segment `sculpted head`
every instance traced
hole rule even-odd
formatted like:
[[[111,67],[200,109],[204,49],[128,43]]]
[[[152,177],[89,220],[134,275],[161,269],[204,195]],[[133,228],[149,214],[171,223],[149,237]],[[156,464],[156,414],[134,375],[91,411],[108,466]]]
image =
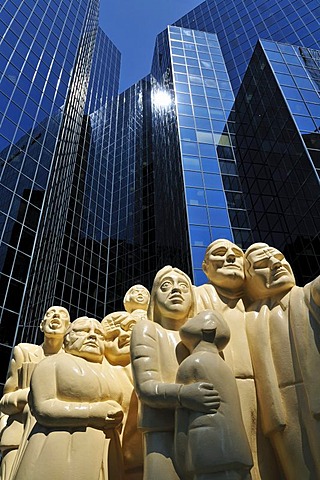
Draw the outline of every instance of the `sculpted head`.
[[[203,270],[210,282],[216,287],[233,291],[242,290],[244,285],[244,254],[241,248],[230,241],[225,239],[218,239],[210,244],[207,248],[202,265]]]
[[[188,317],[193,316],[194,306],[194,298],[191,280],[186,274],[177,268],[166,266],[159,271],[155,277],[151,293],[151,297],[148,312],[148,318],[168,328],[170,323],[170,329],[177,330]]]
[[[123,301],[124,305],[126,311],[130,313],[137,309],[141,309],[147,311],[150,299],[150,294],[148,290],[142,285],[137,284],[131,287],[126,293]]]
[[[279,294],[288,292],[295,284],[295,279],[290,265],[286,260],[283,254],[278,250],[264,243],[255,243],[248,248],[245,255],[246,285],[246,290],[249,297],[254,300],[261,299],[274,296]]]
[[[45,337],[49,338],[60,337],[64,336],[70,324],[70,318],[68,310],[61,306],[51,306],[47,311],[40,325],[40,329],[44,334]]]
[[[101,322],[105,332],[105,355],[108,361],[113,365],[127,366],[130,362],[130,342],[132,330],[136,322],[136,320],[130,316],[130,314],[122,312],[116,312],[106,316]]]
[[[230,330],[228,325],[221,314],[216,311],[211,311],[207,310],[200,313],[194,317],[187,320],[185,324],[179,329],[180,337],[184,345],[185,345],[191,353],[201,341],[207,342],[215,345],[218,351],[222,351],[230,340]]]
[[[101,363],[103,359],[105,346],[103,341],[105,340],[103,327],[100,322],[95,319],[84,316],[78,318],[71,323],[66,333],[64,341],[65,351],[70,354],[83,358],[89,361]]]

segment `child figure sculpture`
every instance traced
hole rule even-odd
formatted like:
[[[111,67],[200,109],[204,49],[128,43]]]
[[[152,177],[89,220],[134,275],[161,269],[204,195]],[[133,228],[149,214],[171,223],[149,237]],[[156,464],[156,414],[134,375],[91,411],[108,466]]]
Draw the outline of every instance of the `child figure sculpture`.
[[[180,329],[180,335],[182,342],[190,352],[190,356],[184,359],[180,365],[177,373],[176,382],[180,384],[188,384],[196,382],[212,383],[219,394],[221,402],[217,412],[213,414],[206,414],[183,408],[176,408],[175,447],[175,454],[176,468],[179,474],[180,478],[194,480],[247,480],[251,478],[252,456],[242,420],[239,397],[234,376],[231,370],[219,354],[227,344],[230,338],[230,331],[226,322],[218,312],[204,311],[187,321]]]

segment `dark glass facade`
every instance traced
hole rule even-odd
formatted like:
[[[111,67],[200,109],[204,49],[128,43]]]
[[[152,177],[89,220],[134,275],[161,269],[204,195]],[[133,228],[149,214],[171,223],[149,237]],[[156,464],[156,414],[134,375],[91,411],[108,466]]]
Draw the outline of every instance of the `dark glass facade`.
[[[320,117],[318,76],[320,72],[318,63],[319,52],[299,47],[267,41],[261,41],[256,48],[241,86],[235,103],[236,121],[236,141],[238,152],[238,163],[255,241],[265,241],[283,251],[290,262],[296,275],[298,283],[302,286],[320,273],[320,196],[319,163],[320,146],[319,131]]]
[[[320,6],[318,0],[272,0],[267,2],[263,0],[257,0],[250,2],[242,0],[207,0],[177,21],[175,25],[183,27],[207,31],[217,34],[233,88],[236,94],[258,39],[266,39],[303,46],[308,48],[319,49],[320,35],[320,27],[319,23],[320,13]]]
[[[62,0],[49,2],[38,0],[23,2],[6,0],[0,6],[0,73],[1,100],[0,105],[0,183],[1,195],[0,216],[1,232],[0,255],[1,260],[0,295],[1,322],[0,327],[0,354],[1,368],[0,385],[4,382],[12,348],[19,341],[35,341],[39,322],[47,306],[53,304],[62,243],[79,146],[81,142],[81,131],[94,49],[98,26],[98,0],[66,1]]]

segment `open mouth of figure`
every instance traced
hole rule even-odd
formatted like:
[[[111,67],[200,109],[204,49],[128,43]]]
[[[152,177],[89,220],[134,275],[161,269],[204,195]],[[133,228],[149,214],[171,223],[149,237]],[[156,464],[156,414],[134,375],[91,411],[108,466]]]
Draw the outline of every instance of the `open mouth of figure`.
[[[173,303],[181,303],[185,300],[184,299],[182,296],[178,295],[172,295],[174,296],[170,296],[170,301]]]
[[[53,319],[50,323],[49,325],[52,330],[55,330],[60,328],[62,324],[61,323],[59,319]]]

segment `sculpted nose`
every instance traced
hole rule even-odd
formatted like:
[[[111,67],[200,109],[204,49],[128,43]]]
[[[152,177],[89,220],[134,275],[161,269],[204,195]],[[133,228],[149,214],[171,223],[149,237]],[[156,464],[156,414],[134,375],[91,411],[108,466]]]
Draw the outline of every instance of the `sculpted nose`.
[[[270,257],[269,260],[269,266],[271,270],[272,268],[272,270],[276,268],[279,268],[281,265],[281,261],[278,259],[274,257]]]
[[[234,253],[231,251],[232,252],[227,252],[226,259],[226,261],[230,263],[234,263],[235,262],[235,258],[236,258]]]

